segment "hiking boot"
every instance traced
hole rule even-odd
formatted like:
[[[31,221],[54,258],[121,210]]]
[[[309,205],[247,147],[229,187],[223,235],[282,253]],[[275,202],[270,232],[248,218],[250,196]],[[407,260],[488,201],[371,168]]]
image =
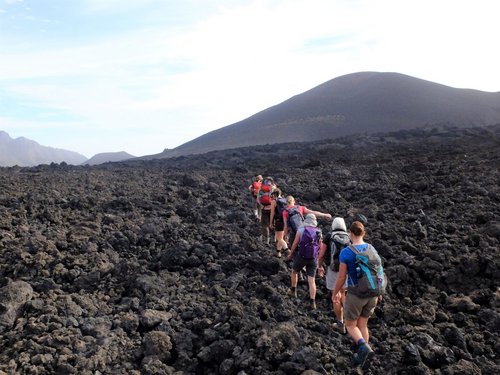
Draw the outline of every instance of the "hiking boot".
[[[366,343],[367,344],[360,345],[358,349],[357,353],[354,354],[353,359],[353,364],[358,367],[360,367],[364,370],[366,370],[369,366],[371,358],[375,355],[374,351],[371,349],[370,345]]]
[[[317,308],[315,301],[316,300],[310,300],[310,306],[311,310],[316,310]]]
[[[333,323],[332,328],[337,332],[341,334],[346,334],[346,328],[344,323],[340,321],[336,321],[338,322]]]
[[[298,297],[297,294],[297,289],[295,288],[290,288],[287,294],[289,294],[287,295],[293,298],[297,298]]]

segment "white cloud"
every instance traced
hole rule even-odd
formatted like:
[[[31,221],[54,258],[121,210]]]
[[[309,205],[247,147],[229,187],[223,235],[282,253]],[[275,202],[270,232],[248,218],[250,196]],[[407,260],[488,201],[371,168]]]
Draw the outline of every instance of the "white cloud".
[[[297,0],[293,1],[242,1],[240,6],[221,6],[197,23],[180,27],[169,25],[122,31],[111,37],[104,34],[96,41],[62,47],[49,44],[32,45],[29,52],[19,53],[4,44],[6,53],[0,54],[0,80],[4,89],[39,105],[69,113],[77,119],[67,123],[76,132],[111,132],[117,128],[124,133],[115,139],[122,149],[138,155],[173,147],[211,130],[237,121],[342,74],[366,70],[395,71],[449,85],[495,91],[500,90],[500,79],[496,73],[500,60],[496,39],[496,5],[489,1],[423,1],[412,3],[390,0],[376,2],[364,1]],[[117,7],[123,12],[132,7],[140,18],[139,9],[156,2],[86,0],[85,5],[88,11],[111,11]],[[94,143],[86,149],[98,152],[109,151],[112,142]],[[129,142],[126,137],[138,127],[145,134],[142,139],[137,133]],[[3,119],[0,126],[14,126],[12,120]],[[47,127],[56,129],[62,124],[46,123]],[[31,124],[19,122],[27,129]],[[73,144],[69,135],[66,144]]]

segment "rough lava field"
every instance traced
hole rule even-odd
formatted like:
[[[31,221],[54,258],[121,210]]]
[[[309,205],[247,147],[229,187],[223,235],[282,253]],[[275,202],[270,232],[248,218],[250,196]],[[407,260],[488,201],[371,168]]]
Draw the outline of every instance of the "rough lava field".
[[[286,295],[289,284],[289,263],[275,255],[274,248],[259,241],[259,229],[251,211],[247,187],[253,174],[271,175],[286,194],[293,194],[302,205],[349,219],[349,213],[360,212],[368,218],[367,238],[382,255],[391,286],[370,322],[371,344],[376,353],[367,374],[500,374],[500,270],[500,126],[460,130],[449,127],[337,139],[311,143],[252,147],[179,158],[73,167],[63,163],[27,168],[0,168],[0,374],[147,374],[359,374],[360,370],[351,368],[350,339],[332,330],[333,314],[324,281],[318,278],[318,311],[308,311],[306,283],[299,283],[299,299],[292,299]],[[331,224],[320,220],[320,225],[326,234]]]

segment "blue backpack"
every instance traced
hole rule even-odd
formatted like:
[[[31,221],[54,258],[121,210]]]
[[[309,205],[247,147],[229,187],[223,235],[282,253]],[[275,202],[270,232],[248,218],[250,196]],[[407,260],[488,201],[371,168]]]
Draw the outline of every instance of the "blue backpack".
[[[372,245],[368,244],[366,251],[362,252],[358,251],[354,245],[349,246],[356,256],[356,266],[358,279],[358,283],[353,286],[348,286],[348,293],[351,293],[361,298],[367,298],[379,296],[385,293],[387,281],[386,275],[385,275],[380,257],[375,249]]]
[[[317,259],[319,254],[320,248],[321,231],[317,228],[308,226],[303,228],[303,230],[299,244],[299,254],[302,258],[307,259]]]
[[[304,220],[304,218],[301,213],[298,206],[294,206],[285,209],[288,213],[287,223],[288,229],[291,235],[294,236],[296,233],[298,229],[302,224]],[[293,238],[292,236],[292,240],[293,242]]]

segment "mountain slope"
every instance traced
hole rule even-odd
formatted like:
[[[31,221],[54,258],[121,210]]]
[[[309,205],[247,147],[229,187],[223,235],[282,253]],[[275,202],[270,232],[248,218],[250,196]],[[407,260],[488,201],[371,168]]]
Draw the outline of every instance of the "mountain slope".
[[[8,133],[0,130],[0,166],[33,166],[41,164],[45,164],[65,162],[68,164],[78,165],[88,159],[86,157],[78,153],[71,151],[43,146],[32,140],[22,137],[14,139],[10,137]]]
[[[129,159],[135,158],[136,157],[132,155],[127,153],[128,152],[120,151],[122,152],[118,152],[100,153],[95,155],[83,163],[81,164],[95,165],[102,164],[108,162],[116,162],[123,161]]]
[[[458,89],[397,73],[361,72],[338,77],[239,122],[205,134],[172,150],[167,150],[154,157],[165,157],[208,152],[214,150],[256,145],[302,141],[311,141],[365,132],[372,133],[414,128],[429,125],[448,123],[460,127],[480,126],[500,123],[500,92],[492,93],[468,89]]]

